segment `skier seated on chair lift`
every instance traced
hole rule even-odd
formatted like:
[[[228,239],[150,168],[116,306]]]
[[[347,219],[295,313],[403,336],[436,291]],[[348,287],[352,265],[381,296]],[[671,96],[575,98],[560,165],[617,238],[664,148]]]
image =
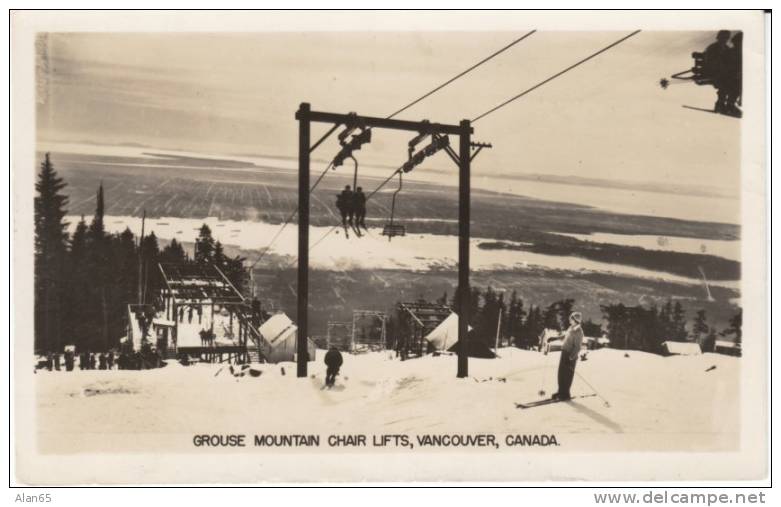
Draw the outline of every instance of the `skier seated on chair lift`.
[[[695,81],[699,84],[711,84],[717,91],[717,100],[714,106],[714,112],[722,114],[739,115],[740,111],[735,104],[739,101],[740,91],[740,78],[742,61],[742,33],[738,32],[732,40],[732,46],[728,45],[731,33],[727,30],[720,30],[717,35],[716,41],[709,45],[703,53],[692,53],[695,60]]]
[[[352,206],[355,218],[355,227],[367,230],[365,223],[366,209],[366,196],[363,192],[361,187],[357,187],[353,195],[353,206]]]
[[[343,191],[337,195],[336,206],[340,213],[342,218],[342,225],[346,228],[348,224],[352,227],[353,221],[353,193],[350,186],[346,185]]]

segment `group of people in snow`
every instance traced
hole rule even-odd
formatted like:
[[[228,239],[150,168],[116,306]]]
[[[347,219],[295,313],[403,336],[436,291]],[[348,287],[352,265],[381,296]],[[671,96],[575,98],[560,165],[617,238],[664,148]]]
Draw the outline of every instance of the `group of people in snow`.
[[[714,107],[716,113],[731,115],[741,115],[738,106],[742,92],[742,44],[743,34],[739,31],[733,35],[727,30],[720,30],[716,37],[716,41],[709,45],[703,53],[696,53],[692,56],[699,62],[695,67],[702,77],[710,81],[717,91],[717,100]]]
[[[571,399],[571,388],[574,378],[577,363],[584,339],[584,333],[582,329],[582,313],[574,312],[569,315],[569,326],[565,332],[561,350],[557,376],[558,384],[558,391],[552,394],[553,399],[565,401]],[[326,387],[332,387],[343,363],[343,357],[339,350],[332,346],[325,355],[324,361],[327,368],[325,382]]]
[[[48,371],[59,371],[63,369],[67,371],[73,371],[77,366],[79,370],[100,370],[129,369],[134,370],[155,368],[160,367],[162,361],[158,354],[150,344],[144,343],[139,351],[120,351],[110,350],[106,352],[94,353],[86,350],[77,354],[72,350],[67,350],[63,353],[50,352],[37,362],[36,369],[44,369]]]
[[[117,369],[144,369],[160,367],[162,361],[158,354],[148,343],[144,343],[140,351],[129,352],[125,351],[120,352],[115,362],[115,354],[114,350],[98,354],[84,351],[79,354],[79,370],[113,370],[116,363]],[[570,325],[566,331],[562,344],[558,370],[558,391],[551,396],[555,399],[562,400],[571,400],[570,388],[573,382],[576,366],[584,338],[584,333],[581,326],[582,316],[581,312],[573,312],[569,317]],[[325,355],[324,360],[326,367],[325,385],[329,388],[333,386],[343,364],[343,356],[337,348],[332,346]],[[59,371],[61,367],[61,355],[57,353],[49,353],[38,365],[39,369],[55,370]],[[68,349],[64,354],[65,369],[70,372],[75,368],[75,353]]]
[[[107,352],[95,353],[87,351],[82,351],[78,356],[71,350],[66,350],[63,354],[50,352],[42,359],[38,362],[37,369],[45,369],[49,371],[59,371],[64,368],[67,371],[75,370],[77,361],[79,370],[109,370],[114,368],[115,362],[115,352],[112,350]]]
[[[362,228],[367,231],[365,223],[366,209],[366,196],[363,192],[362,187],[358,187],[353,191],[350,185],[346,185],[343,191],[337,195],[336,206],[341,215],[342,223],[345,228],[349,225],[357,229]]]

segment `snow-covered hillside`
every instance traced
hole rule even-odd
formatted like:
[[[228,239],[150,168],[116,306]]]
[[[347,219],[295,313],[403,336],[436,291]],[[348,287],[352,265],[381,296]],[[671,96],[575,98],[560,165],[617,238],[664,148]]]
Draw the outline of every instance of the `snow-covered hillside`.
[[[604,349],[590,352],[587,360],[579,362],[577,370],[611,405],[596,396],[524,410],[515,407],[515,403],[539,399],[538,391],[554,392],[558,354],[543,355],[536,352],[500,348],[500,359],[470,359],[470,378],[456,379],[456,356],[432,356],[401,362],[390,352],[346,356],[342,372],[333,390],[323,390],[324,367],[322,350],[309,366],[310,378],[296,379],[294,363],[252,366],[264,372],[258,377],[233,377],[226,366],[201,364],[185,367],[171,361],[164,369],[141,371],[105,371],[41,372],[37,374],[39,443],[43,452],[85,452],[151,450],[192,450],[195,434],[245,433],[252,445],[253,435],[302,433],[323,435],[320,450],[328,450],[325,439],[332,434],[408,434],[494,433],[501,445],[498,452],[513,452],[505,443],[506,435],[525,434],[555,435],[561,450],[705,450],[734,449],[739,443],[739,359],[715,354],[668,358],[639,352]],[[592,389],[576,374],[572,395],[591,394]],[[550,447],[533,447],[527,451],[554,450]]]

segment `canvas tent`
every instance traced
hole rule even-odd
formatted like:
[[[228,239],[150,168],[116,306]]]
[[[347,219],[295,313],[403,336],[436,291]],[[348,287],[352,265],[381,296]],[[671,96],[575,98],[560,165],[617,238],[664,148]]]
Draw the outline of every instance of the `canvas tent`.
[[[452,313],[424,338],[434,350],[456,352],[458,351],[458,314]],[[468,354],[470,357],[487,358],[492,358],[496,357],[492,350],[482,341],[475,339],[468,340]],[[468,326],[471,336],[472,327]]]
[[[458,315],[455,313],[451,313],[445,319],[424,338],[436,350],[447,350],[458,341]],[[468,330],[471,331],[472,327],[468,325]]]
[[[666,355],[700,355],[702,352],[699,344],[692,342],[684,342],[666,341],[661,344]]]
[[[273,363],[285,361],[294,361],[296,353],[297,326],[291,321],[287,315],[283,313],[274,315],[261,325],[258,330],[271,349],[266,360]],[[312,340],[308,339],[307,349],[310,361],[315,361],[315,356],[316,347]]]

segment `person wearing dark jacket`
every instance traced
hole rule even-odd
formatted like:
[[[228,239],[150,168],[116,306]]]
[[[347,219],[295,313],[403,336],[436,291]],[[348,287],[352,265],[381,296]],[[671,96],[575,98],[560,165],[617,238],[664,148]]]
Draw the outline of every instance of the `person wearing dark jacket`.
[[[558,372],[558,391],[552,395],[552,398],[565,401],[571,399],[570,389],[574,378],[576,364],[582,345],[584,333],[581,327],[582,316],[580,312],[575,312],[570,315],[570,326],[566,331],[562,346]]]
[[[74,368],[75,359],[74,357],[74,353],[69,350],[70,351],[66,351],[64,355],[64,359],[66,371],[72,371]]]
[[[718,113],[726,113],[728,108],[728,97],[730,89],[729,62],[732,52],[728,44],[730,37],[730,32],[727,30],[720,30],[717,35],[716,41],[707,47],[704,52],[704,60],[703,65],[705,74],[712,79],[713,85],[717,91],[717,100],[714,107],[714,111]]]
[[[361,228],[367,230],[365,223],[366,209],[366,196],[363,192],[361,187],[357,187],[355,192],[353,195],[353,211],[355,219],[355,225],[356,229]]]
[[[335,347],[331,347],[325,356],[324,361],[327,367],[325,385],[330,387],[334,385],[337,374],[338,375],[340,368],[343,363],[343,358],[339,350]]]
[[[337,195],[336,206],[341,213],[343,227],[346,229],[348,224],[352,227],[353,221],[353,193],[350,186],[346,185],[344,190],[339,194]]]

